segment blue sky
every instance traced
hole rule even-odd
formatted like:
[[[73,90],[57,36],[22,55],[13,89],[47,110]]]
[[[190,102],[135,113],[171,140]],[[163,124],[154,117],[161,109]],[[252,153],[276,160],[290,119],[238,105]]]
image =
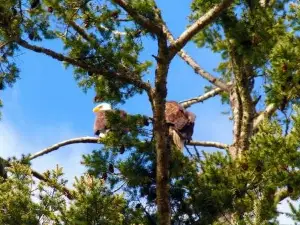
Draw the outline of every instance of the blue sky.
[[[71,138],[93,135],[93,129],[94,115],[92,111],[94,93],[92,89],[85,94],[77,85],[73,77],[72,69],[65,69],[61,63],[48,57],[22,50],[23,54],[16,59],[21,71],[20,75],[21,79],[17,81],[13,88],[8,88],[4,92],[0,92],[0,96],[4,104],[2,121],[0,121],[0,157],[6,157],[14,155],[19,156],[23,153],[33,153],[58,142]],[[221,105],[219,97],[209,100],[202,104],[195,105],[189,109],[197,115],[194,136],[194,140],[209,141],[217,141],[230,144],[232,136],[232,125],[227,116],[220,113],[228,108]],[[200,95],[204,93],[204,86],[209,83],[198,75],[183,61],[179,57],[175,57],[170,67],[168,83],[168,100],[183,100]],[[41,172],[53,168],[58,164],[64,167],[66,176],[70,181],[75,175],[79,175],[85,170],[80,164],[81,154],[90,152],[98,146],[91,144],[79,144],[66,147],[37,159],[33,160],[33,168]],[[173,0],[170,8],[170,1],[158,0],[158,4],[162,10],[163,16],[174,36],[178,37],[184,30],[188,23],[189,8],[191,1]],[[207,49],[198,49],[190,42],[185,49],[206,70],[216,75],[213,71],[220,61],[220,57],[212,53]],[[146,95],[135,97],[119,107],[131,113],[139,113],[150,114],[151,110]],[[156,53],[155,43],[149,39],[146,43],[144,52],[142,56],[143,59],[154,60],[151,55]],[[59,49],[59,42],[46,42],[48,47]],[[282,224],[291,224],[286,221],[282,220]],[[149,79],[154,75],[148,74]]]

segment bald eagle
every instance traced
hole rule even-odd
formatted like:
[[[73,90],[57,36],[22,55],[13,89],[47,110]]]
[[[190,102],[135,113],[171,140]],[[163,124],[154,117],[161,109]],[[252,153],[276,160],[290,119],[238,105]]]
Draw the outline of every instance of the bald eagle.
[[[196,117],[195,114],[186,110],[180,104],[175,101],[167,101],[166,104],[165,111],[166,123],[168,124],[169,128],[169,134],[172,138],[172,140],[177,149],[182,150],[186,141],[188,142],[192,140],[192,137],[194,129],[194,125]]]
[[[100,137],[100,138],[104,138],[108,132],[113,128],[109,126],[108,121],[106,116],[107,116],[106,112],[112,112],[114,111],[109,103],[102,103],[93,108],[93,112],[96,113],[96,116],[94,124],[94,134]],[[124,111],[120,110],[120,117],[123,119],[125,119],[127,115],[128,114]]]
[[[195,118],[196,118],[195,114],[184,109],[180,104],[175,101],[166,101],[165,115],[167,124],[169,127],[169,134],[171,137],[174,144],[178,149],[182,150],[186,141],[189,142],[192,138],[194,128]],[[101,103],[94,108],[93,111],[96,115],[94,126],[94,134],[102,138],[106,136],[107,132],[109,132],[111,128],[108,123],[106,116],[106,112],[113,110],[110,104],[106,103]],[[121,118],[125,119],[127,115],[126,111],[119,110]],[[119,127],[115,129],[120,129]],[[126,128],[123,129],[126,131]]]

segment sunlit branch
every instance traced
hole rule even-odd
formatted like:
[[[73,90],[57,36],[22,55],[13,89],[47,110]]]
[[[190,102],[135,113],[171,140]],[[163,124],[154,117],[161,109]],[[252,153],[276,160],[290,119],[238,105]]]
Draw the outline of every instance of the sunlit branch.
[[[255,119],[253,127],[254,130],[257,129],[261,122],[267,118],[268,118],[274,114],[277,109],[276,105],[273,103],[271,103],[271,104],[267,106],[265,110]]]
[[[202,16],[187,29],[183,32],[175,42],[170,46],[171,52],[171,54],[175,54],[179,51],[185,46],[187,42],[191,40],[195,34],[196,34],[207,25],[214,21],[221,13],[223,11],[229,7],[233,1],[234,0],[224,0],[219,4],[215,6],[212,8]]]
[[[86,40],[90,42],[97,41],[93,39],[95,38],[91,36],[87,33],[87,32],[73,21],[69,21],[70,24],[76,32],[77,32]],[[121,32],[116,30],[114,30],[111,32],[115,35],[120,35],[118,36],[126,35],[126,33],[125,32]],[[110,29],[106,27],[104,27],[106,26],[100,24],[100,27],[107,31]]]
[[[79,138],[75,138],[71,139],[61,142],[60,142],[42,150],[34,154],[29,157],[29,160],[32,160],[43,155],[47,154],[60,148],[67,145],[82,143],[98,143],[99,139],[100,138],[94,137],[81,137]]]
[[[213,147],[221,149],[228,149],[230,145],[222,143],[217,142],[203,141],[191,141],[185,145],[198,146],[209,147]]]
[[[274,196],[276,206],[279,202],[280,202],[290,196],[289,195],[289,194],[286,188],[281,188],[283,189],[278,189],[276,193],[275,194],[275,198]]]
[[[91,66],[86,63],[66,56],[49,49],[34,45],[30,44],[26,41],[22,39],[15,40],[20,46],[38,53],[42,53],[55,59],[59,61],[64,61],[76,66],[80,67],[86,70],[92,72],[90,73],[100,74],[107,78],[118,79],[129,83],[148,92],[152,89],[149,83],[144,82],[139,78],[132,74],[121,74],[116,72],[114,73],[106,71],[102,68],[98,68],[94,66]]]
[[[212,90],[207,92],[204,94],[200,96],[186,100],[179,102],[184,108],[187,108],[194,104],[198,103],[202,103],[204,101],[217,95],[222,92],[222,89],[220,88],[216,88]]]
[[[114,35],[118,35],[121,36],[126,35],[126,32],[122,32],[117,30],[113,30],[112,32]],[[104,26],[105,25],[100,25],[100,27],[107,31],[110,29]]]
[[[39,157],[57,150],[62,147],[73,144],[86,143],[97,144],[101,144],[101,140],[97,137],[92,137],[86,136],[88,137],[82,137],[70,139],[57,143],[40,151],[33,154],[29,157],[29,160],[32,160]],[[214,147],[222,149],[226,149],[230,146],[229,145],[217,142],[201,141],[192,141],[188,143],[185,145],[193,146],[197,146]]]

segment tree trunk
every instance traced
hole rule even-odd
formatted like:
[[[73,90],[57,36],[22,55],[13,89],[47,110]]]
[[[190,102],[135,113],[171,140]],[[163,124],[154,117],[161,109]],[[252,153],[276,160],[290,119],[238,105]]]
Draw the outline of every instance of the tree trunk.
[[[152,106],[154,121],[154,132],[156,152],[156,181],[157,187],[156,191],[157,197],[158,216],[158,220],[160,225],[171,225],[171,213],[169,195],[169,164],[170,148],[168,148],[168,130],[167,125],[165,119],[165,108],[167,92],[167,76],[169,67],[169,63],[166,39],[162,38],[164,39],[159,40],[159,48],[157,60],[157,65],[155,73],[155,88],[152,94]]]

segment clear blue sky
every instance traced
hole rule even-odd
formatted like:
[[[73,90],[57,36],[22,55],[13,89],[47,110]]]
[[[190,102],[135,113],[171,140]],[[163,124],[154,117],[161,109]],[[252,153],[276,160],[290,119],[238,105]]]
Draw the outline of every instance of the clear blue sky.
[[[8,88],[0,94],[4,104],[2,121],[0,123],[0,156],[5,157],[15,155],[20,156],[21,153],[33,153],[51,145],[69,138],[93,135],[93,129],[94,115],[92,111],[94,91],[90,91],[86,94],[78,87],[73,77],[72,69],[64,69],[63,65],[55,60],[39,54],[22,50],[23,54],[17,58],[17,62],[21,69],[20,78],[12,89]],[[220,113],[229,109],[221,105],[219,97],[207,101],[203,104],[199,104],[190,108],[197,116],[193,140],[210,141],[217,141],[231,144],[232,132],[232,125],[227,116]],[[204,93],[204,86],[209,83],[198,75],[183,61],[179,57],[175,57],[170,67],[168,83],[168,100],[183,100],[200,95]],[[64,167],[67,176],[70,180],[74,175],[78,175],[84,171],[83,167],[79,165],[81,154],[90,152],[97,146],[93,145],[80,144],[65,147],[55,152],[51,153],[33,161],[33,167],[41,172],[47,169],[53,168],[58,164]],[[175,38],[187,27],[191,1],[173,0],[171,6],[169,1],[158,0],[158,4],[162,10],[163,16]],[[206,70],[217,75],[213,70],[220,61],[220,57],[207,49],[198,49],[191,43],[184,48]],[[152,114],[146,95],[135,97],[120,107],[131,113],[137,113]],[[156,53],[155,42],[149,39],[146,43],[142,59],[154,59],[150,56]],[[49,48],[60,49],[59,43],[51,41],[46,43]],[[149,79],[154,74],[148,74]]]

